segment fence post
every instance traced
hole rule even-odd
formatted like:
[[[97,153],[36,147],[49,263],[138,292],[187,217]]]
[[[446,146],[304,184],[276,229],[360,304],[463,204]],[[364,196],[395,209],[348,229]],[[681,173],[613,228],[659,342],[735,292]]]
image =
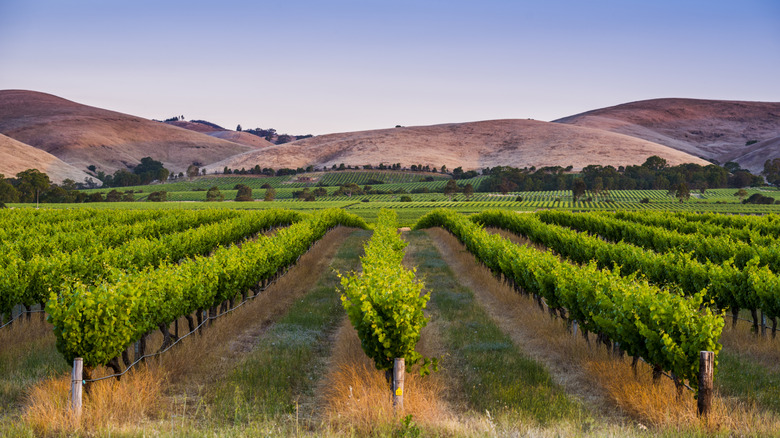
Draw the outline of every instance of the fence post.
[[[394,358],[393,377],[393,382],[392,386],[393,394],[393,405],[396,412],[403,411],[403,398],[405,367],[405,358]]]
[[[71,387],[71,407],[77,418],[81,416],[82,408],[82,396],[83,374],[83,358],[75,358],[73,365]]]
[[[710,351],[700,351],[700,358],[699,381],[698,398],[697,402],[699,416],[707,416],[711,410],[713,393],[714,359],[714,353]]]

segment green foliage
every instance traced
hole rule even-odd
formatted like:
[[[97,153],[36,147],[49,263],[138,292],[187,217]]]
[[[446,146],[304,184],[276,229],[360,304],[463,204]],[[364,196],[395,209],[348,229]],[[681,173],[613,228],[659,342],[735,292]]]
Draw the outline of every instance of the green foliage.
[[[41,193],[48,189],[51,184],[49,178],[46,174],[41,172],[36,169],[28,169],[17,174],[17,189],[21,195],[22,202],[37,202]]]
[[[219,202],[224,200],[225,196],[221,192],[218,187],[214,186],[213,186],[207,191],[206,198],[208,202]]]
[[[69,363],[74,357],[82,357],[86,366],[102,365],[118,355],[125,348],[162,324],[167,324],[181,316],[193,313],[197,309],[211,308],[248,290],[291,264],[330,229],[338,225],[365,227],[365,222],[341,210],[324,210],[277,232],[272,236],[262,235],[240,246],[220,247],[212,251],[210,256],[199,256],[176,263],[167,261],[160,263],[157,268],[128,273],[116,270],[103,281],[89,284],[79,281],[65,283],[58,293],[51,292],[46,309],[54,329],[58,349]],[[295,212],[271,210],[260,216],[270,220],[291,220],[300,216]],[[174,255],[171,260],[182,260]],[[199,253],[203,254],[206,249],[202,247]]]
[[[690,385],[696,389],[700,351],[713,351],[717,354],[722,346],[718,342],[724,323],[722,314],[712,312],[704,302],[704,292],[687,297],[665,291],[633,276],[622,276],[619,269],[599,269],[594,261],[582,266],[564,262],[550,252],[543,253],[531,248],[517,245],[496,235],[489,234],[471,221],[448,210],[436,210],[423,217],[414,227],[418,229],[441,225],[459,238],[474,255],[496,274],[502,274],[511,283],[526,292],[536,294],[544,298],[549,308],[555,311],[565,310],[567,318],[577,321],[584,330],[599,333],[620,344],[621,349],[630,355],[640,357],[689,381]]]
[[[422,376],[430,372],[429,366],[437,367],[437,359],[425,359],[415,349],[422,329],[428,321],[423,312],[431,293],[422,294],[423,283],[415,279],[415,269],[407,270],[402,266],[403,250],[406,244],[397,233],[397,217],[395,211],[381,210],[372,238],[365,246],[365,255],[361,258],[363,273],[355,273],[345,276],[340,275],[342,288],[342,302],[352,324],[358,332],[363,350],[374,362],[377,370],[392,370],[394,358],[404,358],[409,371],[414,364],[420,363]]]
[[[576,202],[584,195],[586,190],[586,186],[584,180],[579,178],[574,180],[572,191],[572,195],[575,202]]]
[[[676,189],[675,196],[679,199],[679,203],[688,200],[690,197],[690,190],[687,184],[683,182],[678,185]]]
[[[236,196],[235,201],[253,201],[252,192],[252,188],[243,184],[238,184],[236,187],[238,191]]]
[[[276,190],[272,187],[269,186],[266,190],[264,197],[264,201],[269,202],[274,200],[276,195]]]
[[[147,200],[151,202],[165,202],[167,199],[167,192],[165,191],[155,191],[157,192],[153,192],[148,195]]]

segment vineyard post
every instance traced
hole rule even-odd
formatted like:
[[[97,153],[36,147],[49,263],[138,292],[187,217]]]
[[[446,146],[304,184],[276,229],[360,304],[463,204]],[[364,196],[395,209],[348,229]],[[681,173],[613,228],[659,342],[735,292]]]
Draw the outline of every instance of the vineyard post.
[[[393,405],[396,411],[403,411],[403,395],[404,387],[405,365],[405,358],[394,358],[393,375],[393,381],[392,385],[393,395]]]
[[[761,333],[762,337],[766,337],[766,328],[767,330],[766,321],[766,317],[763,310],[761,312]]]
[[[701,416],[707,416],[711,410],[713,394],[714,359],[714,353],[710,351],[700,351],[700,358],[699,381],[698,398],[697,402],[698,408],[698,414]]]
[[[77,418],[81,416],[82,406],[83,363],[83,358],[75,358],[73,365],[71,387],[71,408]]]

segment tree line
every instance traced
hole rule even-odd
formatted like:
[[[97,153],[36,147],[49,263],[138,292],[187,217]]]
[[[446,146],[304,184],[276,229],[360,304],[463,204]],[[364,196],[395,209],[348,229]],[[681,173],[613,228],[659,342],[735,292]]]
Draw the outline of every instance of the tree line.
[[[592,165],[587,166],[579,173],[571,173],[572,166],[565,168],[559,166],[538,168],[533,167],[520,169],[506,166],[501,166],[483,170],[489,177],[480,184],[479,192],[494,192],[571,190],[582,187],[595,193],[612,190],[677,190],[683,184],[693,190],[704,190],[714,188],[735,188],[766,185],[762,176],[752,174],[735,163],[727,163],[723,166],[712,164],[706,166],[690,163],[670,167],[666,160],[657,156],[651,156],[641,165],[620,166],[616,168],[612,166]]]

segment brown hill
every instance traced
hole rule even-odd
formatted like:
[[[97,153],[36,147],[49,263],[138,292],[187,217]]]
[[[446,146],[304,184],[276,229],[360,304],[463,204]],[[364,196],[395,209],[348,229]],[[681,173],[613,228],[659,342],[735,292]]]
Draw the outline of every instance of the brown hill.
[[[46,152],[0,134],[0,173],[7,177],[14,177],[17,173],[34,167],[47,174],[52,182],[60,184],[66,179],[70,179],[76,182],[83,182],[89,175],[62,161],[56,157]]]
[[[175,121],[167,121],[163,123],[193,131],[203,133],[209,133],[217,131],[222,131],[225,129],[217,129],[213,126],[195,121],[173,120]]]
[[[254,148],[263,148],[271,146],[274,146],[274,144],[261,137],[245,132],[241,132],[226,130],[224,131],[219,131],[209,132],[208,135],[225,140],[244,145],[250,146]]]
[[[489,121],[387,129],[324,135],[244,153],[207,166],[210,171],[219,170],[226,166],[230,168],[249,168],[255,166],[278,168],[295,168],[310,165],[318,166],[378,164],[400,163],[405,166],[416,164],[453,167],[461,166],[466,170],[505,165],[521,167],[529,166],[573,166],[577,169],[589,164],[616,165],[642,164],[650,155],[659,155],[673,164],[691,162],[707,165],[706,161],[658,144],[628,136],[595,129],[531,120],[495,120]]]
[[[0,95],[0,133],[47,152],[81,170],[92,164],[107,172],[136,165],[141,158],[149,156],[164,163],[166,167],[176,172],[184,171],[192,162],[208,163],[224,159],[230,156],[250,150],[250,147],[162,123],[120,113],[83,105],[51,95],[37,92],[18,90],[1,90]]]
[[[218,129],[211,125],[197,121],[189,121],[178,120],[174,121],[167,121],[164,123],[174,126],[189,130],[206,134],[212,137],[229,141],[254,148],[259,148],[273,146],[274,144],[258,136],[248,133],[228,130],[223,128]]]
[[[764,163],[769,159],[780,158],[780,136],[774,138],[768,139],[746,147],[737,155],[729,156],[727,161],[734,161],[740,164],[744,168],[750,170],[753,174],[758,174],[762,172],[764,168]]]
[[[670,98],[639,101],[591,111],[559,119],[554,122],[606,130],[632,136],[657,143],[707,159],[715,159],[723,163],[735,159],[746,168],[756,169],[747,165],[747,161],[740,161],[745,154],[747,142],[753,140],[763,141],[780,136],[780,103],[686,99]]]

